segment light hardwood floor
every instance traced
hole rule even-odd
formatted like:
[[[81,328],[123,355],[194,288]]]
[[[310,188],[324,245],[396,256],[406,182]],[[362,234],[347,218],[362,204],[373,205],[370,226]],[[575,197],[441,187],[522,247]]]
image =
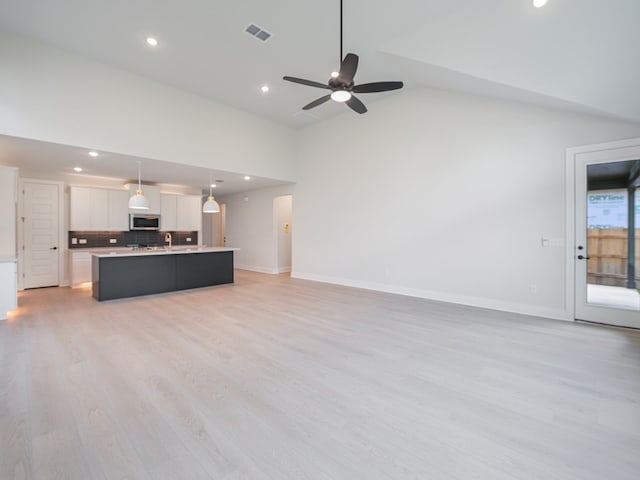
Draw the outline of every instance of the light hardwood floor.
[[[640,332],[532,318],[274,276],[238,271],[236,285],[98,304],[88,290],[46,289],[22,292],[19,312],[0,326],[0,479],[214,479],[231,480],[344,479],[637,480],[640,476]]]

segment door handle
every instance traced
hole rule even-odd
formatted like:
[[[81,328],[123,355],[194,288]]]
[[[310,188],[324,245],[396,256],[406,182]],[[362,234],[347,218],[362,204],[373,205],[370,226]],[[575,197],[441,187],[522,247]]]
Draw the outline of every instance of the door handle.
[[[587,260],[591,258],[588,256],[579,255],[576,257],[580,260]]]
[[[57,250],[57,246],[53,246],[55,247],[51,247],[50,250]]]

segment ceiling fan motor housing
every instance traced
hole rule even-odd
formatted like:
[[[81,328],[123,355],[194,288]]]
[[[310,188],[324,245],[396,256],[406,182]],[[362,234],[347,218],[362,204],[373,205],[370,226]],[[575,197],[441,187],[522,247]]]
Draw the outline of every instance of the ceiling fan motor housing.
[[[345,83],[345,82],[341,80],[340,76],[339,76],[335,78],[330,78],[328,82],[329,87],[333,90],[345,90],[350,91],[352,90],[354,86],[354,82],[350,81],[349,83]]]

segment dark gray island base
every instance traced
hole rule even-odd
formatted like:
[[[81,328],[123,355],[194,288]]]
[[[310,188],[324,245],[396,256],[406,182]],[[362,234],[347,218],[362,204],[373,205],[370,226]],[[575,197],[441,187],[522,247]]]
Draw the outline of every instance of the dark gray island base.
[[[104,254],[92,256],[92,296],[100,301],[153,294],[232,283],[234,283],[233,251],[229,249],[203,249],[198,251],[157,252],[114,255]]]

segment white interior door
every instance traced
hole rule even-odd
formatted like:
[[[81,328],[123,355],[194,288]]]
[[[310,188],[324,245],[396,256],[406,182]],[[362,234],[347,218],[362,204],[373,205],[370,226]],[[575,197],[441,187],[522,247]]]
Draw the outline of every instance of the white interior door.
[[[59,243],[59,185],[26,181],[23,184],[23,262],[23,288],[35,288],[59,285],[59,256],[61,249]]]
[[[575,213],[576,243],[574,252],[575,262],[575,315],[577,319],[613,325],[640,328],[640,294],[632,282],[628,283],[626,277],[635,264],[635,255],[632,247],[628,247],[628,233],[631,229],[632,242],[637,243],[639,225],[628,229],[634,222],[628,215],[634,215],[635,205],[628,201],[634,194],[628,194],[626,204],[624,198],[629,189],[634,189],[636,180],[633,166],[640,157],[640,145],[596,149],[575,154]],[[606,268],[596,271],[596,260],[608,262]],[[627,188],[621,188],[620,175],[629,177]],[[599,200],[610,201],[610,205],[603,204],[599,213],[596,205]],[[606,170],[611,172],[611,179],[607,179]]]

